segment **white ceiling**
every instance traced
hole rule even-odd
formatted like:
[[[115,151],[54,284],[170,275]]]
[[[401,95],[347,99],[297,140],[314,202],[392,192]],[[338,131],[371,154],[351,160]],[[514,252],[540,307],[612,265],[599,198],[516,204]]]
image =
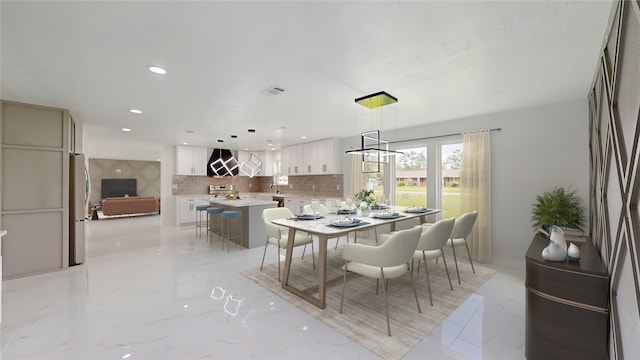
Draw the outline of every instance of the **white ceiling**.
[[[75,120],[84,124],[86,141],[112,139],[119,142],[124,139],[169,145],[185,143],[201,146],[218,146],[217,139],[223,139],[225,148],[263,150],[271,139],[277,147],[331,137],[353,136],[372,128],[398,128],[535,105],[586,97],[592,80],[611,7],[611,1],[383,2],[242,2],[53,2],[1,1],[1,98],[70,109]],[[383,89],[400,99],[390,120],[384,117],[373,124],[354,99]],[[169,74],[160,77],[145,70],[150,65],[165,67]],[[275,97],[260,92],[274,85],[286,90]],[[141,116],[127,112],[131,107],[145,111]],[[132,128],[132,133],[122,133],[121,127]],[[248,134],[247,128],[256,128],[256,134]]]

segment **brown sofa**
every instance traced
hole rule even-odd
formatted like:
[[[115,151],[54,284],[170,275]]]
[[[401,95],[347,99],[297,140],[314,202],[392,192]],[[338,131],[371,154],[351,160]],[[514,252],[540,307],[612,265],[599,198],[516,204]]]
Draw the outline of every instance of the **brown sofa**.
[[[102,208],[103,214],[107,216],[120,215],[129,215],[149,213],[158,212],[160,208],[160,199],[156,197],[116,197],[114,198],[107,198],[102,201]]]

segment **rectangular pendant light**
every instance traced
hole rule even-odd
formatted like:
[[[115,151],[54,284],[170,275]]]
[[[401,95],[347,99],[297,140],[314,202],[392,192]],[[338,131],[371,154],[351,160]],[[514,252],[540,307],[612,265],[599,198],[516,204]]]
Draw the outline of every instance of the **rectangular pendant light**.
[[[398,102],[398,99],[384,91],[381,91],[376,93],[355,99],[355,102],[361,105],[371,109],[391,104]]]

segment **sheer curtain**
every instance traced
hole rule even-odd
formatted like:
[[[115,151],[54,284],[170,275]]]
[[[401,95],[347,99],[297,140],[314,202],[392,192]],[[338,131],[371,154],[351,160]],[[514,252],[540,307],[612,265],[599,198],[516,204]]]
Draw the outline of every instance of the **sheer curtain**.
[[[362,173],[362,155],[352,155],[351,158],[352,163],[351,170],[352,168],[351,184],[351,188],[352,194],[345,194],[346,197],[352,196],[359,191],[364,188],[365,184],[365,174]]]
[[[461,211],[465,213],[478,210],[478,217],[470,237],[467,239],[472,259],[486,262],[491,260],[492,253],[491,222],[491,167],[490,144],[490,130],[480,132],[463,134],[463,154],[461,174]]]

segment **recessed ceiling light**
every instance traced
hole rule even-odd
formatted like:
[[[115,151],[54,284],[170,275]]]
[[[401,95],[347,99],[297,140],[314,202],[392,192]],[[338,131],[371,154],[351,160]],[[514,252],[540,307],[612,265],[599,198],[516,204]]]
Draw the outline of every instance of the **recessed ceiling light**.
[[[249,151],[249,149],[247,148],[243,149],[246,151]]]
[[[129,110],[131,113],[138,114],[142,114],[142,111],[138,109],[131,109]]]
[[[188,145],[188,142],[184,142],[181,144],[185,145]]]
[[[159,67],[151,66],[147,69],[150,71],[156,74],[163,75],[167,74],[167,71],[164,69]]]
[[[271,148],[272,151],[276,149],[275,148]]]
[[[269,143],[268,146],[273,146],[273,144],[271,143]]]
[[[121,130],[124,132],[131,132],[131,129],[129,128],[122,128]]]
[[[307,139],[307,137],[305,136],[301,136],[301,139]]]

